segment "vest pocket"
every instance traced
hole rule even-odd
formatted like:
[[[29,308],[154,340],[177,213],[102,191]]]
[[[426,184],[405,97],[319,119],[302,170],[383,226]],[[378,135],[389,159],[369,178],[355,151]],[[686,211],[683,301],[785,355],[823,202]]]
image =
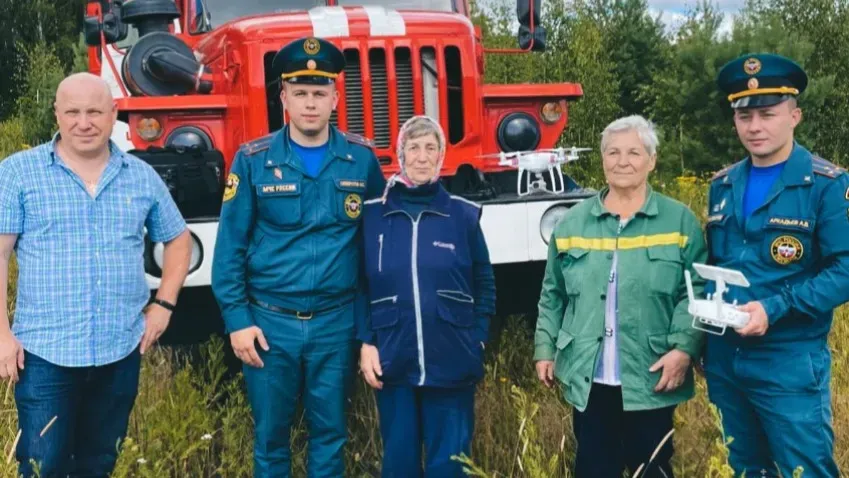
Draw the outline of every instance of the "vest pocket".
[[[459,327],[470,327],[474,325],[474,301],[473,297],[461,291],[453,290],[438,290],[437,294],[440,298],[439,302],[440,306],[439,316],[444,320]]]
[[[425,354],[426,360],[435,366],[428,368],[428,374],[438,382],[455,383],[479,379],[483,372],[482,363],[482,348],[474,339],[475,316],[472,297],[460,291],[438,291],[437,313],[438,321],[432,332],[427,334],[425,342],[426,350]]]

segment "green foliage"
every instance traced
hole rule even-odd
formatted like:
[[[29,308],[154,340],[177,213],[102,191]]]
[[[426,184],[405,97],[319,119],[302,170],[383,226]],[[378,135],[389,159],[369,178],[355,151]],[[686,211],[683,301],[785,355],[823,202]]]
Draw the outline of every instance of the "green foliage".
[[[24,80],[28,75],[30,57],[28,53],[38,44],[50,45],[55,54],[57,65],[63,72],[68,71],[74,60],[74,45],[79,35],[84,7],[80,0],[2,0],[0,4],[0,71],[5,72],[0,77],[0,121],[8,118],[16,113],[16,100],[25,90]]]
[[[24,134],[22,122],[17,117],[0,123],[0,158],[4,158],[12,154],[25,148],[26,141]]]
[[[24,93],[18,100],[17,104],[19,120],[22,124],[24,136],[30,144],[37,144],[48,140],[55,130],[54,100],[57,87],[65,75],[59,63],[55,51],[49,46],[39,43],[32,47],[27,53],[27,60],[29,67],[24,86]]]

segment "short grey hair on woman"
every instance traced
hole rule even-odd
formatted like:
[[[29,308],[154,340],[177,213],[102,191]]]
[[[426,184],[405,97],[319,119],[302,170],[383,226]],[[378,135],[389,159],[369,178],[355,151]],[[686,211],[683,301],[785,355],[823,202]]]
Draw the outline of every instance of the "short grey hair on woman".
[[[601,141],[601,151],[604,152],[609,142],[610,136],[612,134],[630,131],[636,131],[646,151],[652,156],[656,155],[659,140],[653,124],[642,116],[638,115],[633,115],[617,119],[610,124],[603,130]]]

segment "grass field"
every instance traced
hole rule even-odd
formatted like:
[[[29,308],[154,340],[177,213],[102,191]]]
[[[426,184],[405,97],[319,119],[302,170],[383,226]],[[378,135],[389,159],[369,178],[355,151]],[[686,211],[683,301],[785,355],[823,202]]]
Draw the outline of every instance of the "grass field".
[[[114,477],[251,477],[252,423],[240,376],[227,379],[222,340],[213,340],[202,347],[200,360],[190,360],[184,352],[160,347],[144,359],[140,392]],[[536,382],[532,359],[532,329],[523,319],[515,317],[508,322],[499,353],[488,361],[486,376],[478,388],[476,432],[470,471],[478,477],[569,477],[575,442],[571,433],[571,411],[556,391],[542,387]],[[704,381],[697,380],[697,397],[678,408],[674,438],[676,474],[680,477],[731,477],[716,415],[706,400]],[[358,381],[350,407],[347,455],[349,475],[356,477],[378,476],[381,446],[373,394]],[[849,469],[849,327],[849,311],[845,307],[837,311],[830,340],[833,356],[832,385],[836,438],[836,458],[841,469]],[[3,384],[0,408],[0,477],[15,476],[13,446],[18,432],[12,390]],[[705,184],[694,178],[680,178],[658,187],[688,204],[703,217]],[[305,476],[305,434],[302,419],[294,438],[294,476]],[[14,299],[8,305],[14,310]]]

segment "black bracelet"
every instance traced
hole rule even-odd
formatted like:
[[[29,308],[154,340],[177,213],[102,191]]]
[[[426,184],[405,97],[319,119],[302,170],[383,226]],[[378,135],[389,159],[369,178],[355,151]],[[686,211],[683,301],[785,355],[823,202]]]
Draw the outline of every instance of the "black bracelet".
[[[155,298],[151,300],[152,301],[150,302],[156,304],[172,312],[174,312],[176,308],[176,305],[161,299]]]

